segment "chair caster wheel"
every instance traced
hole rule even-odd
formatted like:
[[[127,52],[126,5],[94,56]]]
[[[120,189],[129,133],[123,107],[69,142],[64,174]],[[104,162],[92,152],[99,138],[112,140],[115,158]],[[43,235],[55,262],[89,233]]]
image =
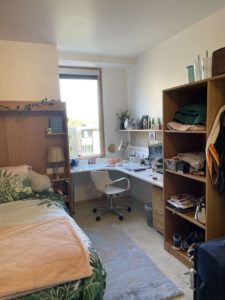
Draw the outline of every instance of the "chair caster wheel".
[[[98,212],[97,211],[97,208],[95,208],[91,211],[94,213]]]
[[[133,211],[132,210],[131,207],[128,207],[127,210],[129,212]]]
[[[125,218],[122,216],[117,217],[120,219],[118,220],[123,220]]]
[[[100,216],[97,216],[96,219],[96,221],[100,221]]]

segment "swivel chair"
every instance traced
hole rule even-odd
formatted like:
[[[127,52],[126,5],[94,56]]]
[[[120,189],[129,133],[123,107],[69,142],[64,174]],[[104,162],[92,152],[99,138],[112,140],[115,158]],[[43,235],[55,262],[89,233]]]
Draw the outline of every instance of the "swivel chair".
[[[92,210],[95,214],[99,209],[100,211],[96,217],[96,221],[100,221],[102,215],[107,214],[105,213],[113,212],[118,215],[119,220],[123,220],[124,216],[122,212],[121,213],[121,209],[125,209],[129,212],[131,211],[131,207],[130,207],[126,205],[121,205],[119,206],[114,203],[114,198],[119,196],[122,193],[127,192],[130,188],[130,182],[128,178],[126,177],[120,178],[116,180],[113,181],[110,177],[108,171],[91,171],[90,173],[91,177],[96,189],[101,192],[105,194],[109,200],[109,206],[105,207],[97,207]],[[114,185],[115,184],[124,181],[126,185],[124,188],[119,187]]]

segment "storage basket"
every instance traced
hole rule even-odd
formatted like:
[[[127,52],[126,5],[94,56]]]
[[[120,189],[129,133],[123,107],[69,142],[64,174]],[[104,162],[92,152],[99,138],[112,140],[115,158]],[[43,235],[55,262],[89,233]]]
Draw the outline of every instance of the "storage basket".
[[[219,49],[214,51],[212,54],[212,76],[219,75],[225,73],[225,47]]]

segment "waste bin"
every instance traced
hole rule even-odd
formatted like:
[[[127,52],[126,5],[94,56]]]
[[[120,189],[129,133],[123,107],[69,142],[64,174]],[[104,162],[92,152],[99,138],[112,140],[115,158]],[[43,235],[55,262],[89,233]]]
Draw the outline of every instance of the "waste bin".
[[[145,209],[146,217],[146,221],[149,227],[150,226],[152,227],[153,225],[152,210],[152,206],[151,202],[149,202],[144,205]]]

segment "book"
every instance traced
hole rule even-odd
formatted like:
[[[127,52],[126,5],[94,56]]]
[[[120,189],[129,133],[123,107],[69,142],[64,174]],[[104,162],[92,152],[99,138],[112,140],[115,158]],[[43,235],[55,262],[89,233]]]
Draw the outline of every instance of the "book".
[[[198,199],[193,196],[193,195],[185,193],[181,193],[179,194],[178,194],[170,196],[170,199],[167,200],[169,207],[176,209],[180,211],[186,211],[195,208],[198,202]]]

